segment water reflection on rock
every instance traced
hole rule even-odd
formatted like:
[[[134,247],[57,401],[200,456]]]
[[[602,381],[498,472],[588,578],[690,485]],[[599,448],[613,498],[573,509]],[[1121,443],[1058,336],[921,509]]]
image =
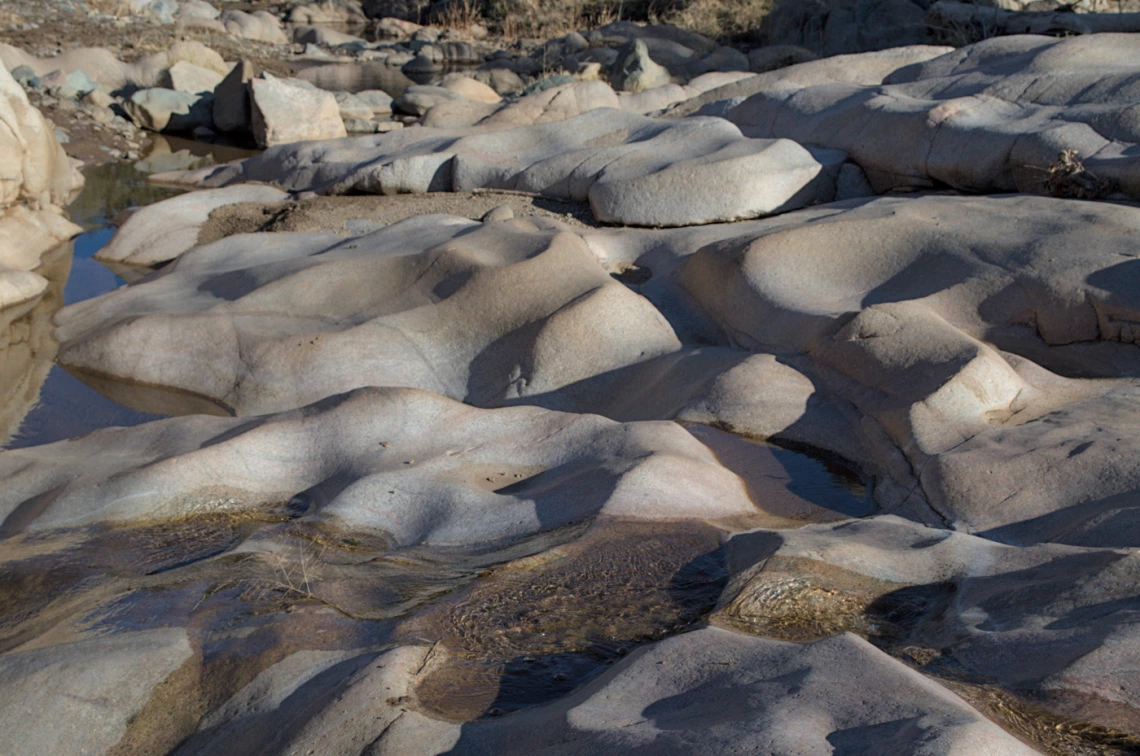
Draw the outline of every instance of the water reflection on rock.
[[[353,93],[368,90],[382,90],[394,98],[399,97],[407,87],[416,84],[427,84],[443,75],[434,73],[406,74],[399,68],[391,66],[384,61],[369,61],[370,62],[334,63],[310,66],[299,71],[296,77],[309,82],[322,89],[330,91],[345,91]]]
[[[49,281],[49,288],[31,310],[11,319],[5,317],[5,310],[0,310],[0,447],[6,446],[17,433],[29,412],[39,400],[41,389],[52,367],[58,344],[52,337],[52,317],[63,304],[63,289],[71,266],[72,246],[69,242],[45,256],[39,272]]]
[[[255,150],[235,145],[205,143],[173,136],[153,134],[151,147],[144,157],[132,164],[122,163],[100,166],[95,169],[125,172],[132,171],[146,175],[170,171],[194,169],[246,158],[256,154]],[[161,197],[134,203],[144,205],[165,197]],[[152,185],[152,189],[159,189]]]

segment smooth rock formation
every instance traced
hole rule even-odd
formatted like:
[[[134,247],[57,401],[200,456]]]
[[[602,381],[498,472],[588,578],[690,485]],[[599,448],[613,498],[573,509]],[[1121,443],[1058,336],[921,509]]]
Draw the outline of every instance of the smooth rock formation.
[[[271,78],[252,79],[249,83],[252,131],[257,144],[263,148],[300,141],[334,139],[347,135],[335,97],[330,93],[319,90],[298,80]]]
[[[812,525],[799,530],[737,536],[742,554],[766,542],[756,569],[742,571],[739,594],[725,605],[715,621],[728,620],[732,626],[801,640],[824,637],[847,626],[865,633],[875,626],[879,647],[947,649],[948,657],[912,655],[935,678],[966,669],[979,681],[1054,697],[1062,708],[1065,694],[1075,701],[1091,693],[1090,710],[1100,705],[1118,730],[1134,728],[1136,691],[1130,670],[1135,666],[1140,629],[1134,617],[1138,598],[1134,578],[1140,568],[1136,555],[1109,548],[1081,548],[1051,544],[1020,548],[965,534],[933,530],[894,517],[885,516],[835,525]]]
[[[991,39],[892,73],[882,86],[828,84],[798,85],[789,78],[751,96],[726,115],[748,135],[760,137],[784,137],[847,151],[866,172],[877,192],[900,186],[931,186],[937,183],[972,192],[1019,191],[1045,193],[1050,172],[1061,152],[1072,149],[1090,173],[1104,182],[1101,197],[1117,190],[1130,197],[1140,197],[1140,172],[1132,152],[1140,137],[1133,122],[1140,68],[1134,63],[1139,42],[1130,35],[1102,34],[1060,39],[1026,36]],[[1064,192],[1063,184],[1050,191]]]
[[[61,316],[66,345],[60,360],[73,368],[109,376],[122,373],[119,361],[130,352],[140,358],[132,377],[149,384],[174,386],[244,415],[293,407],[342,391],[371,384],[417,386],[476,404],[494,405],[510,398],[541,393],[678,348],[672,329],[648,302],[611,279],[579,237],[545,224],[503,225],[424,215],[362,237],[343,239],[321,233],[296,235],[268,250],[259,235],[233,237],[182,256],[166,277],[79,305]],[[171,307],[161,341],[178,344],[187,364],[161,356],[138,339],[158,321],[136,317],[162,302]],[[212,329],[201,330],[202,313],[232,320],[231,339],[224,343]],[[336,295],[309,282],[336,279],[348,272],[347,288]],[[249,339],[265,340],[256,357],[240,355],[234,348]],[[188,367],[202,358],[214,365],[209,375]],[[285,297],[267,311],[262,299]],[[210,358],[195,356],[199,347],[213,352]],[[171,328],[184,329],[183,336],[173,337]]]
[[[190,193],[159,202],[140,209],[123,224],[110,242],[96,254],[95,259],[105,262],[138,267],[156,266],[174,259],[197,244],[198,230],[214,209],[239,202],[268,202],[281,201],[289,197],[286,193],[269,186],[240,185],[229,188]]]
[[[328,194],[356,192],[384,194],[493,188],[534,192],[548,196],[590,202],[597,219],[626,225],[673,226],[751,218],[833,199],[842,154],[823,151],[812,153],[792,142],[741,139],[736,129],[722,119],[653,120],[619,110],[593,110],[571,119],[507,130],[471,131],[423,128],[384,136],[278,149],[240,164],[162,179],[216,187],[248,180],[269,182],[291,191],[317,191]]]
[[[221,513],[254,512],[287,500],[305,512],[305,522],[324,529],[386,539],[394,546],[495,544],[568,525],[599,514],[648,519],[692,518],[716,520],[759,513],[738,476],[720,464],[710,450],[674,423],[621,424],[596,416],[555,413],[535,408],[480,410],[426,392],[407,389],[363,389],[300,410],[253,420],[202,417],[177,418],[128,429],[109,429],[58,444],[0,453],[0,468],[6,483],[0,502],[3,534],[100,523],[161,520]],[[836,520],[835,514],[813,506],[799,516]],[[43,508],[34,504],[50,492],[52,502]],[[98,454],[111,445],[115,454]]]
[[[23,89],[6,70],[0,70],[0,318],[5,324],[29,308],[48,288],[48,280],[35,272],[44,253],[79,232],[79,228],[68,221],[60,209],[82,185],[82,178],[59,146],[50,123],[30,104]]]
[[[11,652],[0,656],[0,714],[6,752],[14,755],[53,753],[96,753],[108,751],[118,744],[130,719],[146,704],[153,690],[193,654],[185,630],[178,628],[117,633],[116,635],[24,651]],[[44,727],[45,716],[55,726]]]
[[[842,635],[807,646],[755,638],[710,627],[678,636],[638,651],[584,689],[552,706],[465,726],[454,749],[474,753],[522,753],[558,749],[561,753],[578,754],[645,749],[661,753],[695,754],[712,752],[821,753],[885,749],[896,753],[969,752],[1022,755],[1036,752],[982,717],[961,699],[852,635]]]

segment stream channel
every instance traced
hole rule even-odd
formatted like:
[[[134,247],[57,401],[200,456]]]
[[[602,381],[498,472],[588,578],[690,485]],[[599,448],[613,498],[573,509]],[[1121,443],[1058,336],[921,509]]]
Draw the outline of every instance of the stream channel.
[[[285,507],[237,516],[203,516],[177,522],[88,530],[81,537],[61,530],[28,540],[31,556],[3,565],[0,587],[26,620],[7,624],[0,636],[0,651],[10,649],[54,625],[75,627],[80,635],[161,626],[177,614],[216,640],[206,653],[204,674],[239,657],[252,665],[265,648],[252,636],[229,633],[236,624],[284,622],[333,649],[419,638],[439,638],[453,650],[454,660],[420,686],[421,703],[439,716],[464,721],[535,705],[567,694],[637,645],[691,628],[714,610],[729,576],[720,532],[703,524],[615,522],[598,527],[583,523],[540,535],[511,546],[451,552],[413,548],[393,552],[383,545],[311,531]],[[6,383],[0,438],[8,449],[51,443],[111,426],[135,425],[159,418],[118,405],[55,365],[51,320],[57,309],[128,284],[91,257],[111,239],[124,213],[179,193],[146,183],[146,174],[240,158],[240,151],[160,138],[149,154],[137,163],[112,163],[87,168],[85,188],[68,210],[85,231],[49,256],[43,270],[54,286],[35,309],[11,323],[4,369],[21,378]],[[832,511],[836,519],[869,515],[874,508],[861,476],[838,463],[701,426],[688,429],[743,479],[748,490],[770,499],[785,499],[791,511],[805,501]],[[323,560],[321,581],[296,585],[289,565],[258,554],[257,542],[287,543],[301,562]]]

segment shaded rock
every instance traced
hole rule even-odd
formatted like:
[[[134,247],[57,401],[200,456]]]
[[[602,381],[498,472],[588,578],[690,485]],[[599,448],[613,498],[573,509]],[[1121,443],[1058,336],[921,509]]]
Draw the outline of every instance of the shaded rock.
[[[525,84],[518,74],[506,68],[495,68],[485,71],[477,71],[472,73],[473,77],[489,86],[499,95],[506,95],[519,93],[524,89]]]
[[[131,119],[138,127],[153,131],[192,131],[195,127],[212,124],[212,96],[205,96],[156,87],[136,91],[124,104],[124,108]]]
[[[262,78],[249,81],[252,132],[259,146],[265,147],[299,141],[332,139],[347,135],[339,113],[339,107],[334,96],[297,80],[270,78]]]
[[[793,85],[792,80],[752,96],[727,115],[753,136],[781,136],[849,151],[879,192],[898,186],[930,186],[937,183],[972,192],[1019,191],[1045,193],[1048,172],[1062,151],[1071,149],[1091,174],[1118,185],[1123,194],[1140,198],[1140,177],[1130,145],[1140,142],[1140,132],[1133,122],[1135,83],[1140,73],[1130,62],[1138,41],[1127,35],[1094,35],[1060,40],[1043,37],[995,38],[892,73],[882,86]],[[1107,54],[1122,63],[1106,76],[1103,63]],[[887,139],[865,138],[869,134],[890,135]]]
[[[726,100],[744,98],[763,92],[775,93],[793,91],[801,87],[821,86],[832,84],[856,84],[870,87],[880,85],[894,72],[944,55],[953,48],[932,46],[913,46],[856,55],[845,55],[792,65],[752,77],[742,78],[722,86],[711,89],[671,109],[669,115],[682,116],[689,115],[710,104]]]
[[[632,92],[638,92],[667,84],[670,80],[668,71],[653,61],[644,42],[638,38],[618,49],[618,58],[609,72],[609,78],[615,89]]]
[[[752,49],[748,54],[749,70],[755,73],[763,73],[792,65],[816,60],[818,56],[805,48],[792,45],[776,45]]]
[[[256,74],[253,64],[249,60],[241,59],[214,89],[212,112],[214,127],[223,132],[243,131],[250,128],[252,121],[248,84]]]
[[[768,43],[773,44],[802,46],[822,56],[829,56],[876,51],[892,47],[926,44],[929,40],[925,17],[927,4],[910,0],[821,0],[809,3],[792,0],[780,0],[768,16]]]
[[[705,628],[664,640],[637,651],[579,691],[553,705],[464,725],[455,748],[492,751],[528,750],[538,752],[561,745],[568,754],[640,748],[669,753],[733,752],[800,753],[828,752],[834,747],[875,750],[889,743],[889,749],[900,752],[980,750],[992,753],[1027,755],[1035,752],[989,721],[961,699],[850,633],[806,645],[759,639],[717,628]],[[789,721],[800,723],[795,727],[782,726]]]
[[[756,512],[736,475],[719,463],[711,451],[674,423],[622,424],[596,416],[559,413],[528,407],[481,410],[416,389],[371,388],[333,397],[307,408],[260,419],[254,426],[237,418],[197,417],[177,418],[124,429],[109,429],[44,447],[0,453],[6,484],[0,503],[8,532],[16,528],[8,519],[16,506],[49,486],[58,493],[50,506],[18,527],[37,532],[57,525],[179,517],[216,511],[242,512],[296,496],[312,525],[352,533],[358,538],[384,538],[394,545],[471,545],[501,542],[568,525],[599,514],[648,519],[679,517],[716,519]],[[260,460],[255,470],[245,464],[250,453]],[[118,453],[97,454],[113,443]],[[312,455],[314,443],[324,451]]]
[[[32,80],[37,78],[35,70],[29,66],[25,65],[19,65],[12,69],[11,74],[12,78],[18,83],[25,88],[29,87]]]
[[[752,217],[833,198],[841,154],[822,150],[816,156],[792,142],[742,139],[735,128],[722,119],[655,120],[605,107],[565,120],[479,134],[425,128],[368,143],[358,141],[335,150],[321,149],[319,172],[303,168],[311,159],[302,147],[287,158],[277,152],[242,164],[169,180],[198,181],[210,187],[246,180],[266,181],[294,191],[392,193],[496,188],[527,191],[576,201],[590,200],[597,218],[628,225],[686,225]],[[507,125],[514,119],[547,119],[560,114],[554,108],[580,106],[593,92],[602,91],[617,99],[610,88],[599,82],[585,82],[520,100],[484,119],[482,125]],[[723,175],[739,176],[743,183],[732,191],[724,190]],[[710,187],[694,201],[695,186]],[[283,173],[282,161],[293,167]]]
[[[364,13],[368,18],[377,19],[391,18],[418,23],[422,20],[422,15],[427,7],[427,3],[422,3],[417,0],[362,0],[362,8]]]

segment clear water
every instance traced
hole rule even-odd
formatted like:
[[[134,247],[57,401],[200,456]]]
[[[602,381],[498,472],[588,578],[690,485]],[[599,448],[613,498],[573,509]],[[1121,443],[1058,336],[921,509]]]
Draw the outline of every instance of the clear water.
[[[156,136],[147,155],[135,163],[119,162],[93,166],[84,169],[85,187],[67,209],[73,221],[85,229],[81,234],[49,255],[51,262],[43,272],[56,286],[32,312],[14,322],[10,328],[33,334],[34,354],[25,375],[35,374],[53,360],[57,346],[51,338],[51,317],[59,306],[71,304],[109,292],[126,283],[93,257],[115,234],[115,219],[124,212],[176,195],[180,190],[147,184],[148,173],[200,166],[247,156],[248,151]],[[0,428],[0,442],[7,434],[10,438],[0,448],[18,448],[49,443],[84,434],[103,427],[136,425],[160,417],[130,409],[109,400],[53,363],[35,398],[23,393],[21,400],[30,400],[31,405],[20,422],[17,418],[8,428]]]

